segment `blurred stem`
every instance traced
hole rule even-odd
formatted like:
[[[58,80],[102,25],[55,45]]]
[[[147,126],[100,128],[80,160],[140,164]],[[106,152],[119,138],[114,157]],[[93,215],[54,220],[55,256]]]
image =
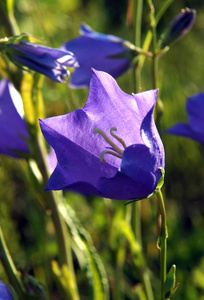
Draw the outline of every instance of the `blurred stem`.
[[[22,84],[23,89],[21,89],[23,102],[24,106],[25,116],[30,112],[31,114],[28,115],[29,119],[25,118],[28,123],[28,128],[30,129],[31,141],[33,149],[32,150],[35,159],[43,178],[43,183],[45,186],[48,181],[49,177],[49,173],[47,165],[47,152],[45,146],[44,140],[39,128],[38,118],[44,116],[44,106],[42,94],[41,90],[43,81],[43,77],[39,74],[34,74],[34,76],[24,76],[24,80]],[[68,264],[67,250],[66,247],[65,231],[57,206],[57,202],[56,195],[53,191],[49,191],[44,193],[47,198],[48,205],[52,213],[52,217],[56,233],[57,240],[59,248],[59,257],[61,265]],[[30,107],[27,107],[28,99],[30,103]],[[24,94],[24,89],[26,92],[26,97]],[[32,126],[29,126],[31,122]]]
[[[135,239],[137,240],[141,247],[142,249],[142,245],[141,230],[141,205],[140,201],[136,201],[132,203],[132,225],[133,231],[135,235]]]
[[[136,47],[140,47],[141,43],[141,26],[142,18],[143,0],[134,0],[133,13],[133,23],[135,26],[135,31],[134,29],[135,34],[134,39],[135,37],[135,45]],[[132,204],[132,225],[133,231],[135,235],[136,240],[138,241],[140,245],[142,244],[141,239],[141,215],[140,210],[141,212],[141,207],[140,202],[137,201]],[[141,85],[141,67],[140,69],[137,63],[134,67],[133,73],[134,77],[134,89],[135,93],[138,93]]]
[[[41,132],[39,126],[38,118],[44,118],[44,105],[42,93],[43,76],[39,74],[34,74],[34,76],[24,76],[24,80],[22,84],[21,92],[22,96],[26,119],[30,132],[31,140],[30,138],[32,152],[35,160],[42,175],[43,179],[43,185],[45,186],[49,179],[49,172],[47,164],[47,151],[45,146],[45,142]],[[70,270],[75,287],[76,297],[73,299],[78,299],[78,292],[73,264],[72,254],[71,247],[71,239],[69,235],[65,224],[62,218],[58,209],[59,192],[53,191],[47,191],[42,194],[47,199],[47,204],[51,212],[52,221],[55,228],[56,237],[59,251],[59,262],[61,267],[65,265],[69,266],[69,270]],[[27,105],[29,101],[29,106]]]
[[[159,246],[160,244],[160,270],[161,290],[161,300],[165,300],[164,285],[165,285],[166,277],[166,269],[167,249],[167,238],[168,236],[166,218],[166,213],[163,196],[161,190],[162,189],[158,189],[158,192],[156,193],[159,205],[161,217],[161,226],[160,241]]]
[[[50,191],[52,190],[44,192],[47,199],[48,205],[50,209],[53,222],[55,229],[56,235],[59,251],[59,260],[61,267],[66,264],[69,268],[75,288],[75,299],[79,299],[78,292],[75,275],[72,256],[71,247],[71,239],[66,227],[66,225],[63,220],[58,209],[58,195],[56,191]],[[42,134],[38,134],[38,136],[35,142],[36,152],[37,157],[36,161],[43,177],[43,185],[47,184],[49,178],[49,174],[46,161],[47,154]]]
[[[44,77],[43,75],[38,73],[34,73],[33,78],[34,78],[33,82],[32,93],[32,97],[34,104],[35,109],[36,111],[35,115],[36,119],[35,121],[38,127],[38,122],[39,118],[41,119],[45,117],[44,106],[42,91],[43,81],[44,83]]]
[[[133,24],[135,24],[135,32],[134,36],[135,40],[135,46],[140,48],[141,44],[141,28],[142,20],[143,4],[143,0],[134,0],[133,13]],[[135,237],[136,241],[139,243],[142,253],[142,248],[141,225],[141,205],[140,201],[136,201],[132,203],[132,227]],[[141,86],[141,72],[143,64],[141,64],[141,57],[143,57],[143,55],[141,55],[138,61],[134,66],[133,70],[134,88],[134,92],[136,93],[140,92]],[[147,299],[148,300],[154,300],[151,284],[148,272],[147,270],[140,270],[143,284]]]
[[[141,26],[142,18],[143,4],[143,0],[134,0],[133,11],[133,24],[135,25],[134,34],[134,40],[136,48],[141,46]],[[141,87],[141,69],[138,61],[134,66],[133,70],[134,74],[133,73],[134,78],[134,82],[135,88],[134,92],[137,93],[138,93]]]
[[[2,0],[2,3],[0,5],[0,18],[4,26],[6,33],[8,36],[12,36],[19,35],[20,32],[19,31],[18,26],[13,13],[12,11],[8,12],[6,12],[7,8],[3,7],[4,4]]]
[[[143,270],[142,276],[143,278],[143,283],[147,299],[148,300],[154,300],[154,296],[153,294],[152,287],[150,279],[149,273],[147,269]]]
[[[133,9],[133,15],[134,33],[134,40],[136,48],[141,46],[141,28],[142,16],[143,4],[143,0],[134,0]],[[135,236],[136,241],[138,242],[142,249],[141,228],[141,205],[139,201],[136,201],[132,203],[132,220],[131,218],[132,224],[132,229]],[[139,65],[139,60],[134,66],[133,70],[134,90],[135,93],[138,93],[140,89],[141,85],[141,69]]]
[[[165,2],[164,0],[159,8],[157,13],[155,17],[155,25],[156,27],[160,19],[164,14],[168,8],[174,0],[166,0]],[[148,51],[152,40],[152,29],[149,29],[146,34],[146,36],[144,40],[143,46],[142,48],[144,52]],[[140,63],[140,67],[142,68],[144,64],[145,60],[147,57],[144,55],[142,55],[139,62]]]
[[[153,62],[152,67],[153,65],[152,69],[153,83],[153,87],[155,90],[158,86],[158,66],[157,49],[157,35],[156,28],[155,11],[154,6],[152,0],[147,0],[149,8],[150,14],[149,12],[150,20],[150,25],[152,33],[152,52],[153,56],[152,58]]]
[[[150,12],[150,25],[152,33],[152,76],[153,80],[152,85],[153,85],[153,89],[157,89],[159,87],[158,78],[158,55],[157,50],[158,52],[157,45],[157,33],[156,28],[157,24],[155,16],[155,11],[154,7],[153,2],[152,0],[147,0]],[[157,100],[155,108],[155,117],[158,131],[161,132],[161,125],[160,120],[163,113],[163,104],[158,93],[157,98]]]
[[[66,246],[64,227],[58,210],[56,197],[56,193],[52,191],[46,191],[45,194],[48,200],[48,204],[50,209],[52,213],[52,217],[56,233],[57,240],[59,248],[59,253],[60,253],[59,257],[61,265],[66,264],[68,264],[68,260]],[[44,142],[41,135],[37,133],[37,137],[35,143],[36,156],[37,158],[36,160],[39,168],[43,177],[43,182],[45,185],[48,181],[49,177],[47,168],[47,164],[45,160],[46,155],[46,150],[44,146]]]
[[[162,3],[158,10],[158,11],[155,18],[156,26],[157,24],[162,16],[163,16],[165,12],[172,3],[174,0],[165,0],[167,1],[162,1]]]
[[[10,283],[18,295],[20,300],[26,300],[25,290],[23,286],[23,284],[20,278],[17,270],[12,259],[5,241],[3,233],[1,227],[0,228],[0,257],[5,270],[8,277]]]

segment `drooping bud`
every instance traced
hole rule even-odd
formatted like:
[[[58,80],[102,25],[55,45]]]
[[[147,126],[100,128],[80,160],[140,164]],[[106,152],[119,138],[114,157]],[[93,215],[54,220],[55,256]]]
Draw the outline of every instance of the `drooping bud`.
[[[74,67],[72,68],[78,67],[78,63],[76,60],[76,58],[72,52],[55,48],[52,48],[44,46],[31,42],[35,38],[25,34],[20,35],[0,40],[0,51],[5,55],[16,65],[21,68],[26,70],[28,69],[33,70],[46,76],[57,82],[65,82],[65,78],[69,77],[69,72],[66,67]]]
[[[193,25],[195,20],[196,12],[194,9],[184,8],[186,9],[182,9],[180,13],[173,19],[165,29],[161,35],[160,42],[160,48],[164,48],[175,42],[183,36],[191,29]]]

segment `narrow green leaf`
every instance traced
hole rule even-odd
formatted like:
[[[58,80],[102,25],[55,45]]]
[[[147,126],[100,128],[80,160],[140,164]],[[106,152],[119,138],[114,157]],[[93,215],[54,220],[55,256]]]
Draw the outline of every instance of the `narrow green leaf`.
[[[167,277],[165,283],[164,289],[165,295],[165,299],[169,299],[169,298],[175,291],[178,285],[176,285],[176,265],[172,265],[172,266],[167,275]]]
[[[90,235],[81,225],[79,221],[76,217],[74,212],[72,208],[61,199],[61,201],[59,204],[59,210],[67,225],[70,231],[71,235],[76,247],[80,250],[80,254],[83,255],[83,260],[81,260],[81,266],[85,268],[86,274],[91,290],[91,295],[89,299],[105,300],[109,300],[109,288],[108,281],[104,267],[100,258],[93,244],[92,239]]]
[[[56,261],[52,261],[52,270],[55,277],[56,284],[57,284],[61,293],[63,297],[63,299],[66,299],[79,300],[79,298],[76,292],[75,291],[75,285],[73,281],[72,277],[67,265],[63,265],[61,269]]]

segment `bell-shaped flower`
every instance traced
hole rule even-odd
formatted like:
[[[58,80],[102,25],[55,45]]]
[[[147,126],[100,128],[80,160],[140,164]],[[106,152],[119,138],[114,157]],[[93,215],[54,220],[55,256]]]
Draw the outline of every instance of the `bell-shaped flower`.
[[[161,47],[164,48],[165,46],[169,46],[170,44],[175,42],[187,33],[189,32],[193,25],[195,20],[196,12],[195,10],[187,8],[181,10],[181,14],[180,12],[169,24],[162,34],[160,42],[161,42]]]
[[[4,79],[0,83],[0,153],[6,155],[16,158],[20,158],[24,154],[29,154],[29,149],[26,140],[30,137],[27,129],[26,124],[23,118],[23,111],[22,100],[20,95],[11,83],[8,80]]]
[[[129,95],[123,92],[118,86],[116,82],[109,74],[99,71],[93,71],[90,87],[88,99],[84,107],[68,114],[51,118],[40,120],[41,129],[45,138],[55,151],[57,158],[57,165],[48,182],[46,188],[48,190],[58,190],[62,189],[75,191],[87,195],[95,195],[103,197],[121,200],[130,200],[144,198],[153,193],[157,187],[162,174],[161,169],[164,169],[164,149],[155,125],[153,115],[157,94],[157,90],[153,90],[137,94]]]
[[[187,99],[186,106],[186,108],[188,116],[188,123],[179,123],[165,131],[167,132],[166,133],[185,137],[190,138],[204,145],[204,93],[199,93]]]
[[[133,58],[138,54],[134,45],[118,37],[111,35],[101,34],[92,30],[88,25],[82,24],[80,31],[81,36],[70,41],[62,45],[61,48],[65,50],[72,51],[76,56],[77,60],[79,64],[79,68],[76,68],[74,72],[71,77],[70,87],[76,88],[87,87],[89,86],[92,73],[91,68],[93,67],[94,69],[104,71],[116,78],[120,76],[133,66]]]
[[[57,82],[65,82],[65,79],[69,76],[69,72],[66,67],[77,67],[78,65],[76,58],[73,53],[69,51],[53,48],[51,48],[40,45],[26,41],[22,39],[12,39],[10,42],[10,40],[4,44],[4,50],[11,61],[19,66],[26,67],[39,73],[43,74],[48,77]]]
[[[0,282],[0,299],[5,300],[13,300],[13,298],[12,294],[6,285],[1,281]]]

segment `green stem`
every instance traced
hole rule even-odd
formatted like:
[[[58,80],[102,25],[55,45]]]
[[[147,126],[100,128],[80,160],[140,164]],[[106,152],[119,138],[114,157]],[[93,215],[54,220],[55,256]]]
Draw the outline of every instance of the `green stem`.
[[[148,2],[150,13],[150,25],[152,33],[152,76],[153,80],[152,85],[153,85],[153,89],[157,89],[159,87],[158,78],[158,55],[157,50],[158,52],[157,45],[157,33],[156,28],[157,24],[155,15],[155,11],[154,7],[153,2],[152,0],[148,0]],[[161,132],[161,124],[160,120],[162,116],[163,112],[163,104],[158,93],[157,98],[157,100],[155,108],[155,117],[158,131]]]
[[[49,171],[47,165],[47,154],[43,137],[39,129],[39,125],[38,118],[42,118],[44,115],[44,105],[41,91],[43,79],[42,75],[36,74],[33,77],[28,74],[24,74],[24,79],[21,85],[21,91],[25,114],[25,119],[27,123],[30,130],[30,139],[32,152],[35,160],[42,175],[43,179],[43,184],[46,185],[48,181],[49,177]],[[56,233],[56,236],[60,254],[59,257],[61,265],[68,264],[68,259],[65,236],[66,232],[65,227],[62,220],[61,220],[57,205],[57,193],[52,191],[48,191],[43,193],[46,198],[48,205],[52,213],[51,214]]]
[[[140,47],[141,43],[141,28],[142,16],[143,4],[143,0],[134,0],[133,13],[133,24],[135,24],[134,37],[135,41],[135,45],[136,47]],[[135,233],[135,237],[137,241],[141,244],[141,217],[140,212],[141,208],[140,206],[140,202],[137,201],[133,203],[132,208],[132,224],[133,232]],[[141,69],[137,63],[134,67],[133,73],[134,83],[134,90],[137,94],[138,93],[141,85]]]
[[[157,40],[156,29],[154,26],[152,29],[152,35],[153,37],[152,42],[152,46],[153,58],[152,56],[153,62],[152,74],[153,76],[153,87],[154,89],[158,88],[159,84],[158,86],[158,65],[157,48]]]
[[[21,93],[24,107],[25,115],[25,119],[27,123],[30,130],[30,140],[32,156],[36,162],[43,178],[43,186],[45,186],[49,179],[49,172],[47,164],[47,152],[45,146],[45,142],[41,133],[39,129],[39,125],[38,118],[44,118],[44,104],[41,90],[43,81],[43,77],[36,73],[33,77],[26,73],[24,76],[24,79],[21,85]],[[75,291],[78,292],[73,264],[71,246],[71,241],[65,224],[58,209],[59,197],[60,192],[52,191],[45,191],[42,196],[46,198],[47,204],[51,211],[51,215],[53,223],[55,230],[56,236],[59,252],[59,262],[61,267],[65,265],[69,266],[69,270],[71,271],[73,281],[75,285]],[[35,174],[34,170],[31,171]]]
[[[157,37],[156,26],[155,15],[155,11],[154,6],[152,0],[147,0],[150,12],[150,25],[152,33],[152,52],[153,58],[152,56],[153,61],[152,68],[153,84],[153,88],[156,89],[158,86],[158,67],[157,50]]]
[[[134,0],[133,15],[133,24],[135,24],[135,32],[134,34],[135,44],[136,48],[141,46],[141,30],[142,18],[143,4],[143,0]],[[132,228],[136,239],[140,246],[142,252],[142,247],[141,226],[141,205],[140,201],[137,201],[132,204]],[[141,60],[144,55],[141,55],[139,61],[135,65],[133,71],[134,88],[134,92],[138,93],[140,91],[141,87],[141,73],[142,67]],[[144,287],[145,292],[146,294],[147,300],[154,300],[151,284],[148,272],[145,268],[145,270],[140,270],[141,272],[141,276]]]
[[[134,0],[133,13],[133,24],[135,24],[134,37],[135,46],[138,47],[142,46],[141,45],[141,26],[142,18],[143,4],[143,0]],[[137,94],[140,90],[141,86],[141,69],[139,65],[139,63],[136,63],[133,69],[134,75],[134,79],[135,91]]]
[[[156,26],[157,24],[162,16],[163,16],[165,12],[172,3],[174,0],[165,0],[167,1],[162,1],[162,3],[158,10],[158,11],[155,18]]]
[[[23,284],[20,278],[17,270],[12,259],[5,241],[1,227],[0,228],[0,251],[1,255],[0,257],[6,273],[8,277],[10,283],[18,295],[20,300],[26,300],[25,290],[23,286]]]
[[[6,13],[6,10],[8,9],[3,8],[4,3],[0,4],[0,18],[3,24],[7,35],[10,36],[14,36],[19,34],[19,31],[18,26],[15,19],[14,14],[11,12]]]
[[[137,240],[141,247],[142,249],[142,245],[141,230],[141,205],[140,201],[136,201],[132,203],[132,225],[133,231],[135,235],[135,239]]]
[[[164,0],[159,8],[157,13],[155,17],[155,25],[156,27],[160,19],[164,14],[165,12],[174,0],[166,0],[165,2]],[[144,40],[143,47],[142,46],[143,51],[147,52],[149,49],[152,39],[152,29],[149,29],[146,34],[146,36]],[[140,61],[139,60],[140,68],[142,68],[143,67],[145,60],[147,57],[144,55],[142,55]]]
[[[59,251],[59,258],[61,266],[65,265],[69,266],[69,269],[71,273],[73,282],[75,286],[76,299],[78,299],[78,292],[75,275],[73,263],[71,247],[71,239],[66,227],[66,225],[63,220],[58,209],[58,205],[57,204],[59,200],[58,192],[54,191],[47,191],[45,193],[49,207],[51,211],[52,218],[55,229],[56,235]],[[46,151],[44,141],[42,135],[38,135],[35,145],[36,145],[36,152],[37,156],[36,159],[39,168],[43,177],[43,181],[44,185],[47,184],[49,177],[49,172],[47,166],[46,159]]]
[[[145,269],[142,274],[144,288],[146,293],[147,300],[154,300],[154,296],[153,294],[152,287],[150,279],[149,273],[147,269]]]
[[[168,235],[167,231],[166,214],[164,202],[162,193],[160,189],[159,189],[157,193],[156,193],[159,205],[161,217],[161,225],[160,244],[160,270],[161,290],[161,300],[165,300],[164,289],[164,287],[166,279],[166,273],[167,267],[166,269],[167,250],[167,239]]]
[[[56,196],[57,196],[56,192],[52,191],[46,191],[45,194],[50,209],[52,213],[53,214],[51,214],[56,233],[57,240],[59,248],[59,253],[60,253],[59,257],[61,264],[61,265],[66,264],[68,264],[68,259],[66,246],[65,233],[65,228],[61,219],[58,209]],[[39,133],[36,139],[35,143],[36,157],[36,161],[43,177],[43,183],[44,185],[48,182],[49,176],[46,160],[45,161],[46,154],[47,156],[46,151],[42,137]]]

